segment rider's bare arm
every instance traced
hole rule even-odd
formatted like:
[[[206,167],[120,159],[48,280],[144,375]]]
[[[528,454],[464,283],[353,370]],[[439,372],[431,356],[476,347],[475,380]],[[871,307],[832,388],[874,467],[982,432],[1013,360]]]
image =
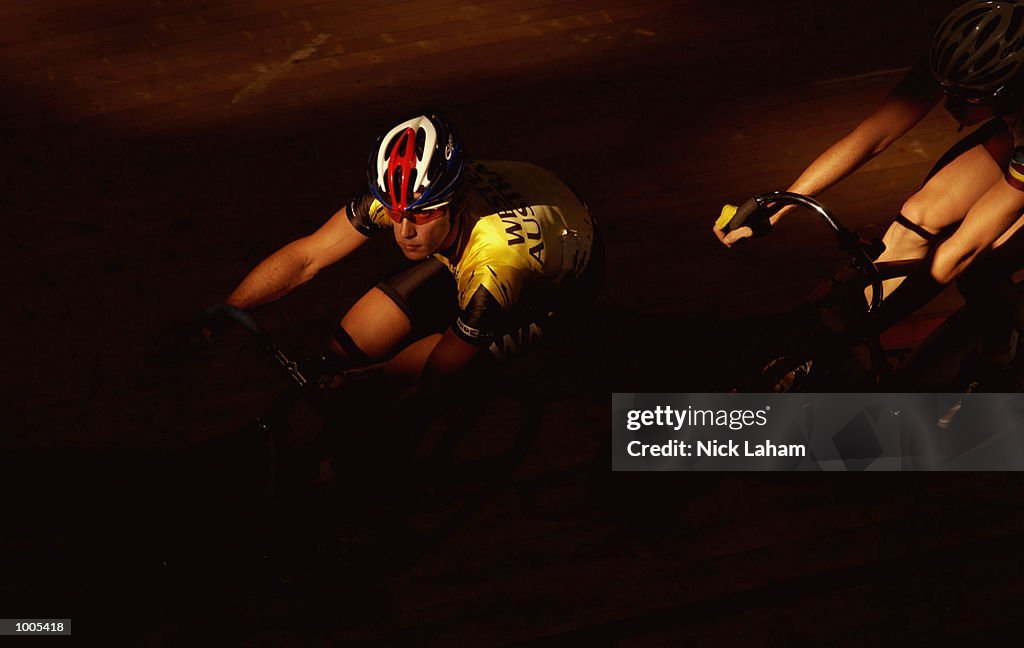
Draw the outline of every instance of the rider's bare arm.
[[[913,67],[877,109],[848,134],[822,153],[798,178],[788,190],[813,196],[828,188],[849,175],[875,156],[883,151],[920,121],[942,98],[941,89],[931,76],[924,61]]]
[[[367,237],[357,231],[348,218],[347,208],[343,207],[314,233],[289,243],[269,256],[253,269],[227,299],[227,303],[240,308],[249,309],[277,300],[313,278],[322,269],[340,260],[367,241]]]
[[[848,176],[885,149],[919,122],[943,98],[941,89],[931,76],[926,62],[922,61],[913,67],[876,110],[851,131],[814,160],[788,189],[793,192],[814,196]],[[715,233],[724,244],[729,245],[752,234],[751,228],[743,227],[727,234],[716,228]],[[773,225],[792,208],[786,208],[771,217]]]

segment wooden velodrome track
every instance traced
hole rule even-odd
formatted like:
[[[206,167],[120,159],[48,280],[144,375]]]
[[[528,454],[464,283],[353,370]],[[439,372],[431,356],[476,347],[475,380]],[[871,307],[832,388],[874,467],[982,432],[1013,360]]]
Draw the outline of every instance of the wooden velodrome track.
[[[447,0],[69,1],[0,3],[0,140],[4,146],[2,191],[7,413],[0,470],[4,507],[0,617],[72,616],[79,636],[122,632],[137,644],[197,643],[292,645],[350,642],[499,644],[531,641],[765,643],[871,642],[901,637],[927,642],[995,637],[1015,624],[1021,598],[1024,491],[1018,474],[737,475],[611,474],[607,463],[612,391],[700,391],[721,374],[739,323],[794,302],[840,261],[822,228],[794,216],[771,238],[732,252],[719,247],[708,229],[721,204],[785,185],[820,151],[854,125],[923,51],[938,20],[955,1],[761,2],[498,0],[474,3]],[[443,106],[460,126],[469,150],[480,159],[529,159],[560,172],[587,198],[608,233],[609,281],[592,326],[564,366],[544,370],[550,401],[540,435],[513,475],[456,533],[409,565],[355,581],[324,579],[305,587],[263,583],[259,566],[226,558],[251,552],[229,506],[245,475],[236,431],[261,410],[280,384],[239,333],[210,358],[155,365],[147,357],[177,323],[225,295],[254,264],[284,242],[312,230],[359,189],[368,145],[382,125],[421,105]],[[854,227],[877,235],[956,134],[952,120],[939,110],[885,154],[823,198]],[[396,262],[391,246],[375,244],[260,316],[293,348],[316,349],[339,314]],[[951,293],[927,312],[945,314],[957,298]]]

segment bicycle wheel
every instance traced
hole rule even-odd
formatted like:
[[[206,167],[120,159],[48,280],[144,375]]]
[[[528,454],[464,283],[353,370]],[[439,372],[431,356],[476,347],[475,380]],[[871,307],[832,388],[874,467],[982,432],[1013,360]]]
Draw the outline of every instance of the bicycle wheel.
[[[781,324],[777,323],[764,333],[747,355],[755,361],[745,373],[746,377],[734,391],[769,393],[877,391],[880,378],[889,370],[885,355],[876,338],[851,339],[848,329],[836,315],[836,309],[818,304],[805,304],[794,311]]]
[[[404,530],[404,537],[392,537],[385,545],[390,546],[389,561],[394,562],[396,555],[401,555],[405,564],[411,563],[452,536],[497,494],[522,462],[538,435],[543,417],[543,402],[538,390],[526,380],[507,380],[503,377],[487,389],[488,397],[451,411],[446,418],[425,435],[425,451],[416,463],[416,479],[410,483],[411,489],[404,509],[393,513],[401,518],[394,528]]]
[[[274,420],[289,421],[271,434],[271,447],[275,448],[276,495],[280,545],[292,556],[282,560],[292,565],[288,580],[318,578],[315,571],[357,573],[388,571],[405,567],[452,536],[498,492],[521,463],[539,432],[543,411],[541,397],[528,381],[505,381],[500,376],[486,382],[485,396],[451,409],[422,430],[395,431],[382,428],[372,414],[384,411],[378,406],[362,418],[340,418],[323,423],[322,436],[331,437],[318,443],[305,442],[294,428],[296,400],[280,400]],[[318,458],[329,458],[336,479],[331,488],[317,488],[310,484]],[[384,391],[361,385],[359,391],[379,394]],[[339,398],[353,405],[348,394]],[[354,399],[366,406],[366,397]]]

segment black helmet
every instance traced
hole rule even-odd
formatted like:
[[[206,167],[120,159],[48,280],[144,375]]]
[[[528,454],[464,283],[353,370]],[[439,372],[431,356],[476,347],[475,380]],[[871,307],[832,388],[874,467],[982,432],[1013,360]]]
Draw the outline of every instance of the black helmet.
[[[451,201],[459,185],[464,166],[464,154],[456,133],[449,123],[438,114],[427,113],[417,115],[398,124],[377,140],[369,158],[368,169],[368,184],[372,195],[386,207],[401,211],[419,211],[439,208]]]
[[[1024,3],[1019,0],[974,0],[959,7],[948,15],[937,31],[932,41],[929,60],[932,73],[946,91],[978,98],[997,95],[1014,79],[1024,64]]]

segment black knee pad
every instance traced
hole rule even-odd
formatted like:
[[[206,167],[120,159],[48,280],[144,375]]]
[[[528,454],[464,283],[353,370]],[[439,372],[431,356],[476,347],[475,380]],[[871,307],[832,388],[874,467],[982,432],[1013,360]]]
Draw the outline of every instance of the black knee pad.
[[[340,323],[333,334],[333,338],[346,354],[353,364],[357,365],[367,365],[373,362],[371,358],[360,348]]]
[[[409,319],[415,336],[419,336],[442,331],[450,325],[458,312],[455,281],[446,267],[434,257],[416,264],[404,271],[379,283],[376,287],[392,300]]]

